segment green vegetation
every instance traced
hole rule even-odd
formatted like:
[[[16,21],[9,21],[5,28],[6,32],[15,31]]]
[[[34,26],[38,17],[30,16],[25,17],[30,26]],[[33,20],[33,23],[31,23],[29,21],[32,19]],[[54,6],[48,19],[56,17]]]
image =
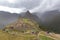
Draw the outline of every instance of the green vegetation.
[[[40,30],[39,26],[35,21],[25,18],[19,18],[21,19],[17,19],[19,20],[15,22],[8,25],[4,28],[5,31],[12,32],[18,32],[25,33],[29,32],[31,35],[31,33],[35,33],[35,34],[39,32]]]
[[[46,36],[44,32],[41,32],[42,31],[39,27],[38,23],[30,19],[27,19],[27,18],[20,18],[20,19],[18,19],[17,21],[6,26],[3,30],[0,30],[0,40],[55,40],[53,38],[47,37],[47,35]],[[39,35],[42,34],[42,35]],[[41,32],[41,33],[40,32]]]
[[[39,38],[40,36],[40,40],[55,40],[53,39],[45,36],[41,36],[40,34]]]

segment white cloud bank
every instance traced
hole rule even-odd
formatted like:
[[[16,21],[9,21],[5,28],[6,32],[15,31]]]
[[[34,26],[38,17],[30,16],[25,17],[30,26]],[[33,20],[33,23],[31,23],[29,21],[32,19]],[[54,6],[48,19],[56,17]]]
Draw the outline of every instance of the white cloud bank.
[[[24,11],[26,9],[24,8],[12,8],[4,6],[0,6],[0,11],[5,11],[13,13],[20,13]]]

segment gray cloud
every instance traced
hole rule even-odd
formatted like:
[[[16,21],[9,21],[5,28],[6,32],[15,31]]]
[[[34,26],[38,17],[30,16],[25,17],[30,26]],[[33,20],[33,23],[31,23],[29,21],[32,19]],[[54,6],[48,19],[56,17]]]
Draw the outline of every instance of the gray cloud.
[[[18,7],[22,6],[20,7],[26,7],[27,9],[31,9],[39,5],[40,1],[41,0],[33,0],[35,1],[31,0],[27,0],[23,1],[20,3],[16,3],[18,4],[17,8]]]
[[[6,1],[8,0],[0,0],[0,6],[6,6],[14,8],[20,8],[18,9],[22,8],[26,8],[28,11],[28,9],[32,12],[43,12],[53,10],[57,10],[55,9],[60,10],[60,3],[59,5],[60,1],[60,0],[16,0],[16,2],[14,3],[10,3]]]
[[[33,0],[35,1],[31,0],[16,0],[16,2],[14,3],[10,3],[5,0],[6,1],[3,0],[1,2],[0,0],[0,5],[11,7],[19,8],[24,7],[28,9],[31,9],[39,5],[40,1],[41,0]]]
[[[60,0],[42,0],[42,1],[39,6],[36,7],[31,10],[31,12],[44,12],[52,10],[60,10]]]
[[[17,8],[18,9],[19,7],[19,9],[24,8],[26,8],[23,10],[29,10],[34,8],[39,5],[40,1],[41,0],[33,0],[35,1],[31,0],[16,0],[16,2],[14,3],[10,3],[6,0],[0,0],[0,6],[2,6],[6,7],[6,6],[11,8],[8,9],[13,8]],[[4,9],[3,11],[5,11]],[[16,10],[16,9],[15,9],[15,10]]]

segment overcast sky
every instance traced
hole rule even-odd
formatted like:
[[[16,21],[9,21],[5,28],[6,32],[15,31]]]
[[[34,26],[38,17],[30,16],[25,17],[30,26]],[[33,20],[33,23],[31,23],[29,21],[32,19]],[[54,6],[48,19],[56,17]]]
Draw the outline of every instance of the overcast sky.
[[[43,12],[51,10],[56,10],[54,9],[59,10],[60,10],[60,0],[0,0],[0,11],[8,11],[14,13],[14,12],[18,13],[23,11],[30,10],[32,12]]]

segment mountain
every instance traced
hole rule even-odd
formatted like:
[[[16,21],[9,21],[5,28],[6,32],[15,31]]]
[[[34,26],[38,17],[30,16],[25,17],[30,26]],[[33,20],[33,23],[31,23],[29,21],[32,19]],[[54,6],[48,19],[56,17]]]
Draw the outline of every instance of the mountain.
[[[6,26],[1,32],[0,30],[0,35],[1,33],[0,38],[1,40],[47,40],[45,39],[50,40],[58,39],[57,37],[56,39],[54,35],[54,37],[50,35],[51,34],[53,33],[48,34],[50,33],[48,33],[43,31],[39,28],[39,24],[37,24],[37,22],[31,19],[27,18],[23,18],[19,17],[21,18],[17,20],[17,21],[7,25]],[[3,37],[5,38],[3,39],[2,37]],[[5,35],[3,35],[3,34],[4,34]]]
[[[31,39],[31,40],[46,40],[47,39],[47,40],[54,40],[54,38],[53,37],[51,38],[51,36],[49,34],[41,30],[39,27],[39,24],[36,21],[31,19],[30,17],[28,18],[26,17],[26,14],[25,17],[19,17],[19,19],[16,21],[7,25],[6,26],[0,33],[1,35],[4,34],[3,36],[0,36],[0,37],[2,39],[1,37],[4,37],[4,39],[3,40],[5,39],[8,39],[8,40],[30,40]],[[5,35],[6,35],[7,38],[5,38]],[[3,32],[5,32],[3,33]],[[7,33],[5,34],[5,33]],[[15,39],[15,38],[17,38]],[[6,34],[7,34],[7,35]],[[8,37],[9,36],[9,37]]]
[[[56,22],[58,17],[58,21],[60,18],[59,15],[60,17],[60,12],[57,10],[52,10],[54,11],[49,11],[44,13],[41,17],[42,17],[43,22],[48,24],[54,21]]]
[[[31,34],[33,31],[34,34],[39,32],[39,25],[36,21],[26,18],[21,18],[19,19],[15,22],[11,23],[7,25],[6,26],[3,30],[7,32],[8,30],[8,33],[17,32],[17,33],[21,32],[22,33],[26,33],[27,32]]]
[[[2,27],[4,26],[11,23],[16,21],[18,18],[22,17],[31,19],[38,22],[39,23],[40,22],[39,18],[35,15],[29,12],[30,11],[20,13],[20,14],[15,13],[11,13],[2,11],[0,11],[0,28],[4,28]]]
[[[0,15],[3,15],[1,16],[4,19],[5,18],[5,21],[4,22],[2,21],[3,22],[3,24],[6,24],[2,26],[5,26],[3,30],[0,30],[0,38],[1,40],[46,40],[47,39],[47,40],[54,40],[55,39],[55,36],[50,36],[51,33],[47,33],[47,32],[45,32],[39,28],[39,24],[38,24],[38,21],[40,21],[39,18],[35,15],[35,13],[33,14],[28,11],[20,14],[15,14],[16,13],[12,14],[8,12],[1,12],[1,14]],[[16,18],[14,22],[14,18]],[[3,39],[3,37],[5,38]],[[57,39],[59,39],[56,37]],[[5,21],[7,21],[5,22]],[[8,22],[6,23],[6,22]],[[4,13],[5,13],[5,14]],[[1,19],[2,20],[2,19]],[[7,19],[7,20],[6,20]],[[9,20],[8,19],[9,19]],[[18,20],[17,20],[18,19]],[[37,19],[37,20],[36,19]],[[1,24],[2,24],[2,23]],[[7,24],[8,24],[8,25]],[[5,25],[6,25],[6,26]]]

